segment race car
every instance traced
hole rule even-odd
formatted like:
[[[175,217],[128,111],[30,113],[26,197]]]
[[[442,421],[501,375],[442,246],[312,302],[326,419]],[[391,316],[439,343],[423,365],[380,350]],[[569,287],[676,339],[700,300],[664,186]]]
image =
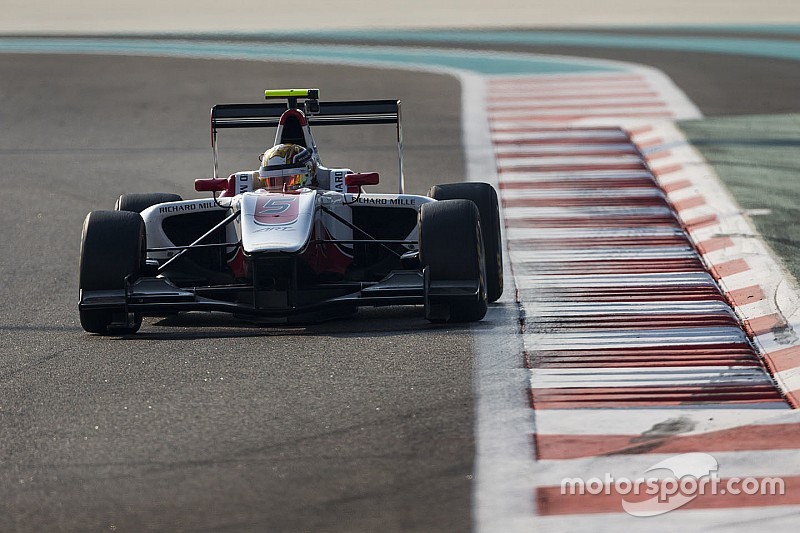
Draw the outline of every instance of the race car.
[[[113,210],[92,211],[84,221],[80,254],[79,309],[81,325],[87,332],[104,335],[136,333],[144,316],[161,316],[188,311],[222,311],[250,321],[301,323],[316,322],[351,314],[360,306],[424,305],[424,317],[431,322],[473,322],[485,317],[488,303],[497,300],[503,292],[503,259],[497,194],[490,184],[476,182],[435,185],[427,196],[404,194],[401,109],[399,100],[338,101],[320,102],[318,89],[265,90],[266,103],[215,105],[210,112],[214,177],[195,180],[195,191],[210,193],[207,197],[189,200],[170,193],[122,194]],[[363,188],[380,183],[378,174],[324,166],[312,134],[311,126],[382,124],[396,125],[399,166],[398,194],[367,193]],[[231,128],[276,128],[274,144],[262,155],[259,170],[236,171],[227,178],[218,177],[218,131]]]

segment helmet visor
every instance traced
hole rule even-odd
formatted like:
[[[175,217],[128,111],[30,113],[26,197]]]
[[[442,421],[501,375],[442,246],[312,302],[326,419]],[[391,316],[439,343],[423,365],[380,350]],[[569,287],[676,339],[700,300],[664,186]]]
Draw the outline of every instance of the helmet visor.
[[[269,190],[273,191],[292,190],[298,189],[306,185],[308,176],[308,172],[305,167],[279,170],[267,170],[262,167],[259,173],[261,179],[262,185]]]

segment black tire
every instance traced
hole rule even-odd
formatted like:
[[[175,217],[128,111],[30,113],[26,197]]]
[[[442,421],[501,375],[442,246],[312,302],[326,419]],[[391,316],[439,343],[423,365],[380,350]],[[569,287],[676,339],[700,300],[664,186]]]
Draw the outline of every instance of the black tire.
[[[464,199],[473,201],[476,205],[480,214],[486,258],[487,282],[487,296],[490,303],[499,299],[503,292],[504,286],[501,227],[498,198],[495,189],[488,183],[470,182],[436,185],[430,189],[429,196],[437,200]]]
[[[114,209],[117,211],[128,211],[140,213],[149,207],[160,203],[180,201],[184,200],[180,195],[169,193],[132,193],[121,195],[116,202]]]
[[[420,262],[423,269],[427,269],[427,275],[431,281],[477,281],[478,293],[472,301],[460,297],[449,304],[449,320],[453,322],[471,322],[480,320],[485,316],[488,305],[486,290],[486,271],[483,238],[480,222],[480,214],[475,204],[469,200],[457,199],[422,204],[419,215],[419,240]],[[432,321],[441,321],[433,318],[428,317]]]
[[[125,277],[137,278],[140,274],[145,261],[146,247],[145,227],[142,217],[137,213],[125,211],[96,211],[88,214],[83,227],[80,256],[79,277],[79,287],[83,290],[113,290],[125,288]],[[121,311],[110,309],[80,310],[80,323],[86,331],[99,334],[110,334],[109,327],[114,320],[114,315]],[[132,326],[125,328],[114,328],[113,333],[135,333],[141,325],[141,316],[135,316]]]

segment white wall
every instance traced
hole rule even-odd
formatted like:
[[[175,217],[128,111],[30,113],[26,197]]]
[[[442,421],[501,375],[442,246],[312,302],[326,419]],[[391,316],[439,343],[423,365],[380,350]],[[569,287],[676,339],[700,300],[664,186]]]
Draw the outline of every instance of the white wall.
[[[60,0],[1,0],[0,5],[0,33],[215,31],[254,31],[349,28],[391,28],[536,26],[554,25],[563,26],[613,24],[663,24],[800,23],[800,9],[796,0],[439,0],[149,0],[79,0],[75,2]]]

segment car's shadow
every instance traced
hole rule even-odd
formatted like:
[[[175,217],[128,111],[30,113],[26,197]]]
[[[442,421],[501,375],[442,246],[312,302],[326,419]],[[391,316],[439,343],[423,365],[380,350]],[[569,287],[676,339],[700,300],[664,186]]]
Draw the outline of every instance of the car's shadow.
[[[421,307],[409,307],[362,308],[355,314],[319,323],[298,324],[270,323],[255,323],[240,319],[226,313],[208,312],[197,312],[181,313],[164,317],[146,318],[138,334],[110,337],[121,341],[161,340],[192,340],[197,339],[302,336],[323,336],[339,338],[354,338],[373,337],[407,333],[412,334],[431,330],[440,331],[445,330],[449,331],[468,330],[471,325],[458,323],[448,324],[433,324],[425,320]]]

